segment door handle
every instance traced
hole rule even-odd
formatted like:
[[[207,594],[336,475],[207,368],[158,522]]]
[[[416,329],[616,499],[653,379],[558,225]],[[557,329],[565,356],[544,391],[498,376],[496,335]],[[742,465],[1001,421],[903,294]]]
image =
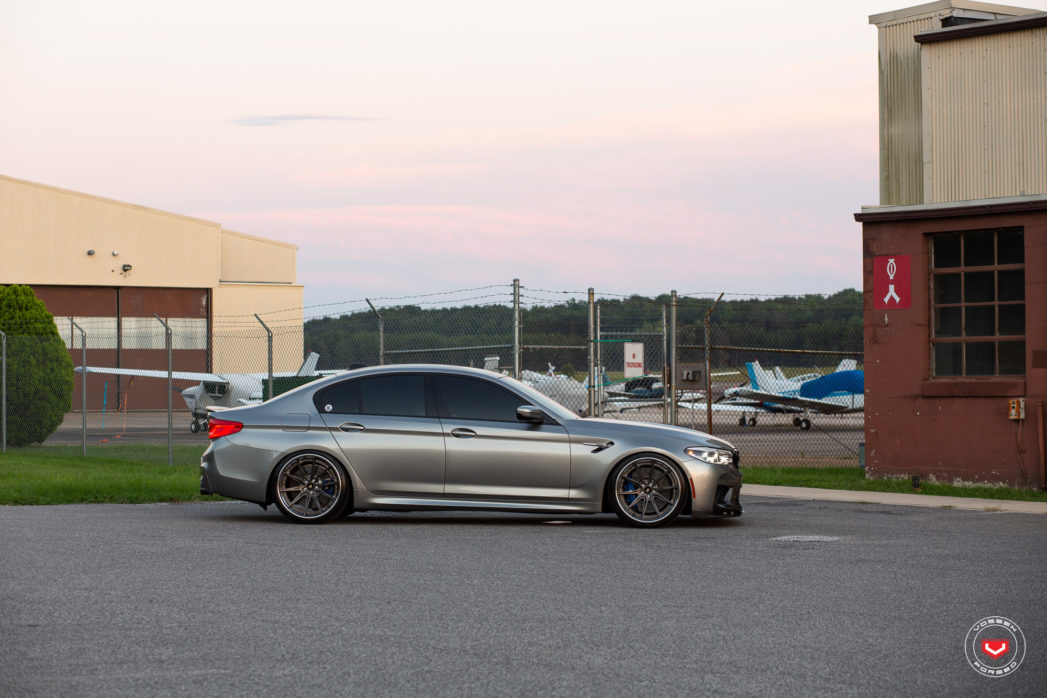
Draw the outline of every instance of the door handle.
[[[471,438],[476,436],[476,432],[470,429],[464,428],[456,428],[451,430],[450,434],[457,438]]]
[[[338,428],[344,432],[359,432],[364,430],[364,426],[360,424],[354,423],[341,423]]]

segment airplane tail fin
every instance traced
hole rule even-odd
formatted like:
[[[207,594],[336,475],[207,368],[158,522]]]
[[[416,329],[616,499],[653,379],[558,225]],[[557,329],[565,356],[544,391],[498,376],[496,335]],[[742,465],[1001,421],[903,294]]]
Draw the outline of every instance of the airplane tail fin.
[[[775,375],[760,366],[758,361],[746,363],[747,371],[749,375],[752,390],[763,389],[773,390],[778,381]]]
[[[491,356],[484,356],[484,362],[483,367],[485,370],[497,372],[499,364],[499,356],[495,355]]]
[[[319,356],[319,354],[315,352],[310,352],[310,353],[303,362],[297,373],[299,377],[311,376],[315,374]]]
[[[857,369],[857,360],[853,359],[842,359],[839,364],[835,370],[835,372],[852,371]]]

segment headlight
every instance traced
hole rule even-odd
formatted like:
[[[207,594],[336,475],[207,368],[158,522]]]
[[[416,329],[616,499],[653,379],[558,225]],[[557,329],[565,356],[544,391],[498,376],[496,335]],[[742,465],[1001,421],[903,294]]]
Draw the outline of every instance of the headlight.
[[[731,451],[704,447],[690,447],[685,449],[685,453],[690,456],[708,463],[718,465],[725,465],[729,466],[733,464],[733,455]]]

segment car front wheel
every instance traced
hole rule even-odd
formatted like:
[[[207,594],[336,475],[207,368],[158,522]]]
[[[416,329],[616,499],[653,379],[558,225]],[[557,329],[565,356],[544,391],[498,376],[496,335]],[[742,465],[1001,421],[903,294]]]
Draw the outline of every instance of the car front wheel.
[[[611,482],[613,489],[611,494],[612,508],[619,517],[628,524],[639,527],[654,527],[663,525],[675,519],[683,508],[684,498],[683,482],[677,467],[662,456],[640,455],[628,459],[619,464],[612,473]]]
[[[320,523],[340,516],[347,508],[350,498],[350,489],[346,474],[342,467],[327,456],[317,453],[301,453],[289,457],[278,466],[273,483],[275,504],[284,516],[297,523]]]

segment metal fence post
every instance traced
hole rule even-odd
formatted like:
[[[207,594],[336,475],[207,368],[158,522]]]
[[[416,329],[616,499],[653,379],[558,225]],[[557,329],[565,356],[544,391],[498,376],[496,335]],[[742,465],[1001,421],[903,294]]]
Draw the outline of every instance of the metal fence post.
[[[522,366],[521,327],[520,286],[520,282],[518,278],[513,280],[513,377],[519,379],[521,374]]]
[[[72,327],[79,331],[81,336],[82,372],[82,434],[82,456],[86,458],[87,429],[86,420],[87,389],[86,388],[87,367],[86,356],[86,333],[81,327],[71,320]]]
[[[722,292],[705,315],[704,321],[705,337],[705,375],[706,397],[707,419],[707,433],[712,434],[713,429],[712,422],[712,405],[711,372],[711,314],[724,295]]]
[[[167,431],[168,453],[168,465],[173,465],[173,433],[172,376],[173,371],[172,354],[172,331],[168,324],[154,312],[154,317],[162,324],[165,330],[165,341],[167,356]]]
[[[6,379],[7,375],[7,357],[6,348],[7,344],[6,339],[7,335],[2,331],[0,331],[0,369],[0,443],[2,443],[2,452],[6,454],[7,446],[7,383]]]
[[[365,298],[365,300],[368,304],[373,312],[378,317],[378,365],[384,365],[384,319],[369,299]]]
[[[669,361],[668,340],[667,309],[663,304],[662,313],[662,327],[663,351],[662,355],[663,363],[662,371],[663,389],[663,396],[662,405],[663,409],[662,422],[667,425],[670,421],[670,403],[671,397],[667,388],[668,384]]]
[[[676,289],[671,291],[670,322],[670,341],[671,347],[670,380],[670,385],[666,386],[667,392],[671,392],[670,413],[670,424],[676,426],[678,422],[677,419],[677,399],[676,391],[678,382],[677,331],[677,312],[678,302]]]
[[[259,316],[258,313],[254,315],[267,333],[267,355],[268,377],[268,399],[272,399],[273,395],[273,332]]]
[[[596,357],[595,364],[596,382],[598,386],[595,408],[595,416],[602,417],[603,368],[602,351],[601,307],[598,302],[595,307],[596,313],[595,327],[596,345]]]
[[[587,413],[590,417],[595,415],[595,406],[596,402],[595,391],[595,370],[594,365],[596,357],[595,316],[594,318],[594,289],[590,287],[588,291],[588,387],[587,395],[588,399],[588,408]]]

